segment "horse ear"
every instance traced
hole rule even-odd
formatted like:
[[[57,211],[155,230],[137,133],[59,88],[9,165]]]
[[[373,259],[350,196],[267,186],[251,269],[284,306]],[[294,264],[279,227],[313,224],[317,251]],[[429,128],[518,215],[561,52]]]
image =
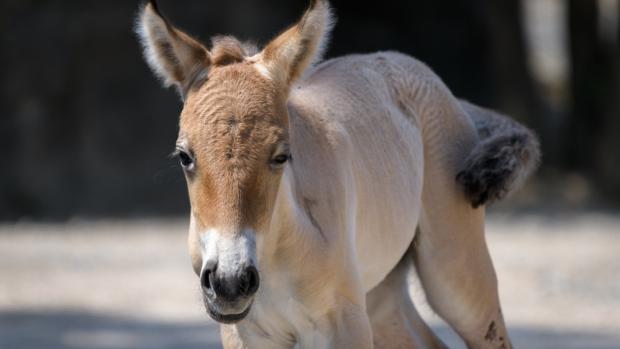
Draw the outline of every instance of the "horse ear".
[[[299,22],[288,29],[271,41],[264,49],[261,54],[261,60],[271,77],[282,82],[288,86],[295,80],[300,77],[309,66],[320,61],[325,50],[330,32],[333,25],[333,16],[327,0],[312,0],[311,5]]]
[[[210,66],[210,56],[206,47],[185,33],[175,28],[160,14],[156,1],[152,0],[141,8],[137,19],[136,30],[142,44],[145,59],[157,77],[167,86],[175,85],[183,97],[198,75]]]

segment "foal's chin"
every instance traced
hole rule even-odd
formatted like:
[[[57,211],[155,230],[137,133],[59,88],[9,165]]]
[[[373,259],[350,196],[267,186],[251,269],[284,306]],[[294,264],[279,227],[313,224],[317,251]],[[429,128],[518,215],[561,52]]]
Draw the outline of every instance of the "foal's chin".
[[[209,301],[205,296],[204,301],[206,311],[211,318],[216,321],[223,324],[232,324],[237,323],[244,319],[249,313],[253,303],[252,299],[246,301],[238,302],[235,304],[220,304],[223,302],[215,302]]]

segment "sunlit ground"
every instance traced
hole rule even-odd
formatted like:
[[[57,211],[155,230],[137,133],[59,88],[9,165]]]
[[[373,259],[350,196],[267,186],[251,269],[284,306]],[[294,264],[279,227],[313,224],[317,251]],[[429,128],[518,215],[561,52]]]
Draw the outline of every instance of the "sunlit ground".
[[[0,349],[25,348],[220,348],[217,327],[204,313],[200,299],[197,280],[191,269],[185,245],[186,222],[181,221],[134,221],[130,222],[72,222],[65,225],[34,225],[0,226]],[[610,215],[582,214],[547,218],[541,216],[491,217],[488,226],[488,239],[500,282],[501,300],[516,348],[620,348],[620,217]],[[413,284],[412,291],[423,314],[451,347],[463,347],[430,310],[417,286]]]

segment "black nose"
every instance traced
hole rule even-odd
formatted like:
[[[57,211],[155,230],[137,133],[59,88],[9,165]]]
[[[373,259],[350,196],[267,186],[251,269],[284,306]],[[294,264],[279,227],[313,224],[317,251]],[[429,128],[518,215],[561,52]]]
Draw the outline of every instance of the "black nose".
[[[242,272],[240,276],[240,280],[239,284],[241,293],[246,296],[250,296],[254,294],[258,290],[259,284],[259,275],[257,269],[253,266],[249,266]]]
[[[207,263],[201,274],[200,281],[202,287],[205,292],[212,292],[213,287],[212,286],[217,264],[216,262],[207,262]]]
[[[222,275],[216,271],[216,263],[206,266],[201,275],[201,286],[208,297],[217,297],[227,301],[235,301],[242,297],[249,297],[257,292],[259,285],[259,277],[258,270],[253,266],[244,267],[237,275]]]

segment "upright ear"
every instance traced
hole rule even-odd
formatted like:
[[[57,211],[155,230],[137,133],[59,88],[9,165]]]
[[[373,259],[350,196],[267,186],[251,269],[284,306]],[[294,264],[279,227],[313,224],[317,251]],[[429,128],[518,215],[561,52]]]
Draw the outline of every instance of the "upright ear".
[[[208,50],[201,43],[169,24],[159,11],[155,1],[151,0],[141,9],[137,20],[136,31],[143,47],[145,59],[157,77],[162,80],[166,87],[175,85],[183,97],[194,81],[210,64],[210,56]]]
[[[288,86],[295,80],[300,77],[307,68],[321,59],[327,44],[329,34],[333,25],[332,14],[327,0],[311,0],[311,5],[299,22],[271,41],[264,49],[261,54],[262,62],[271,76],[277,80],[282,82]]]

